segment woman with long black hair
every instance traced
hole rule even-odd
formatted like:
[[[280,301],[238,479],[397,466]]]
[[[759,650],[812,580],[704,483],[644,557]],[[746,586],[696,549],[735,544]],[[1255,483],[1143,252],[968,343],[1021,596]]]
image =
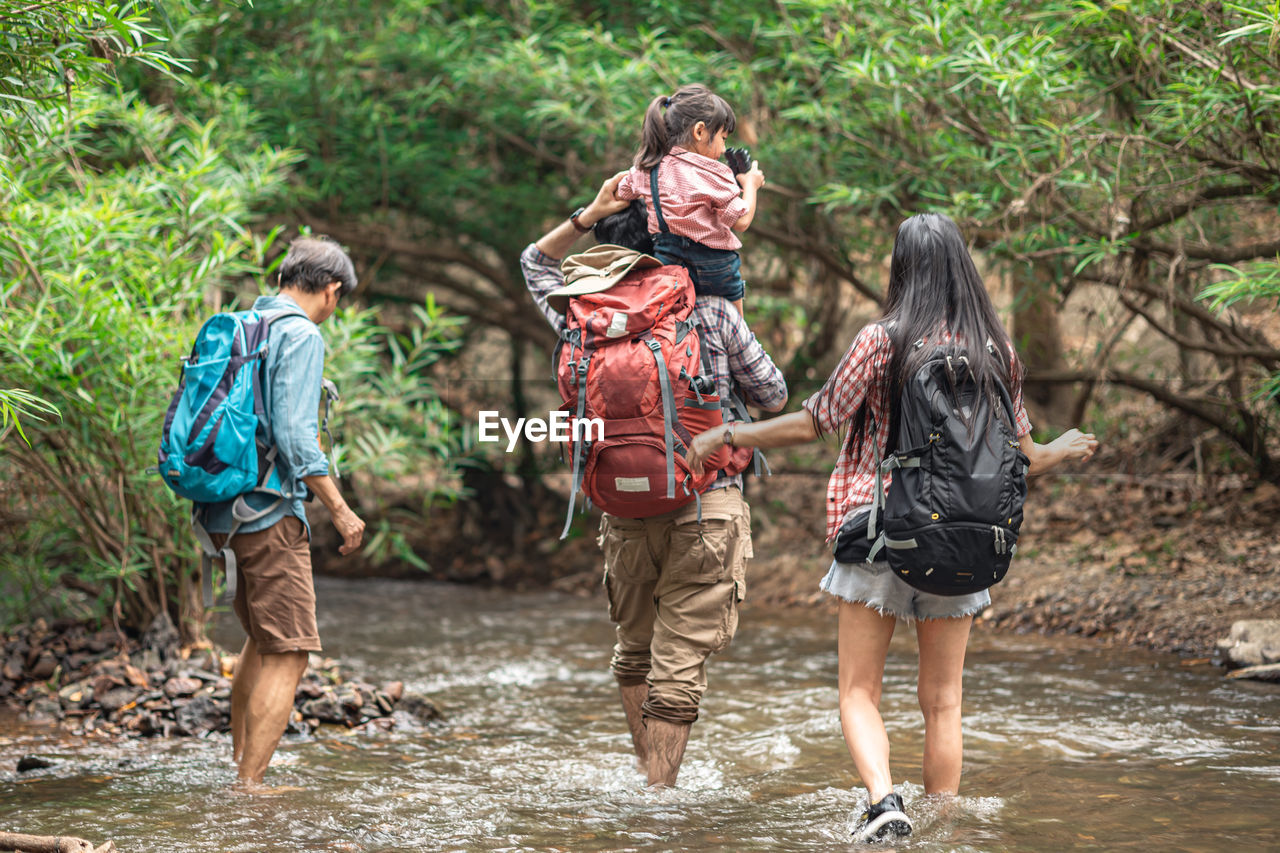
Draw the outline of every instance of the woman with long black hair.
[[[701,434],[694,440],[688,457],[693,469],[722,443],[765,449],[806,443],[832,432],[844,432],[845,438],[829,484],[827,498],[827,539],[833,540],[844,522],[873,504],[877,462],[888,454],[894,408],[903,388],[932,350],[915,342],[964,345],[978,393],[995,402],[1002,384],[1012,397],[1014,422],[1005,424],[1030,462],[1029,472],[1043,473],[1066,459],[1088,460],[1098,447],[1094,436],[1072,429],[1045,446],[1034,442],[1022,399],[1023,370],[955,223],[943,214],[920,214],[903,221],[896,234],[883,317],[863,328],[823,387],[804,402],[802,411],[761,422],[734,425]],[[912,825],[890,776],[888,737],[878,708],[887,649],[898,620],[915,624],[919,650],[918,696],[925,723],[923,782],[925,794],[951,795],[958,791],[962,760],[961,709],[963,663],[973,617],[991,604],[988,591],[950,597],[920,592],[880,564],[833,562],[820,587],[838,598],[838,689],[842,731],[858,774],[868,790],[868,804],[854,831],[861,841],[873,841],[908,835]],[[993,405],[1001,419],[1008,419],[1005,406]]]

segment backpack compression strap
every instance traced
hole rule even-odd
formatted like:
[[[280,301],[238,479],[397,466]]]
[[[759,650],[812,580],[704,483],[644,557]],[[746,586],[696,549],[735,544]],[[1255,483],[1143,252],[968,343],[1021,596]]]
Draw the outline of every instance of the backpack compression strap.
[[[584,430],[573,450],[571,495],[565,523],[560,539],[567,538],[571,525],[578,492],[582,486],[584,474],[583,463],[589,448],[588,432]],[[584,356],[578,360],[576,368],[578,400],[576,412],[577,422],[581,422],[584,416],[587,392],[586,381],[591,354],[584,351]]]
[[[879,512],[884,500],[885,485],[884,481],[885,471],[904,468],[917,468],[921,466],[921,457],[906,457],[893,453],[889,453],[889,458],[882,461],[878,444],[876,440],[877,424],[875,415],[871,413],[871,431],[875,469],[875,482],[867,528],[867,540],[874,540],[866,559],[866,563],[872,563],[883,548],[898,549],[909,549],[917,547],[915,539],[903,540],[890,539],[883,530],[877,536],[877,522]]]
[[[193,533],[201,547],[202,587],[204,608],[212,607],[215,602],[212,574],[212,561],[220,557],[224,562],[228,594],[234,598],[237,582],[237,560],[234,552],[230,547],[231,541],[242,525],[259,520],[277,509],[283,501],[292,496],[265,485],[275,475],[276,467],[277,448],[271,447],[266,454],[267,469],[259,484],[251,493],[273,495],[276,499],[264,509],[255,511],[248,505],[244,495],[236,497],[231,508],[233,523],[220,550],[213,544],[212,538],[200,517],[200,511],[193,505],[191,520]]]
[[[673,421],[675,409],[675,402],[666,366],[661,351],[661,345],[652,339],[645,342],[655,359],[662,397],[664,425],[664,438],[667,485],[666,498],[671,499],[675,497],[674,442]]]

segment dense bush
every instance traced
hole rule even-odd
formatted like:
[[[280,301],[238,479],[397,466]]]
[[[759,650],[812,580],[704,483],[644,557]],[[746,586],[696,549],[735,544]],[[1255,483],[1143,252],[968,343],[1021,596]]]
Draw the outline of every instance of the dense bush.
[[[189,642],[200,638],[203,623],[194,540],[187,531],[189,504],[174,497],[152,473],[165,408],[200,321],[215,309],[249,306],[269,254],[279,256],[278,229],[254,230],[249,224],[283,192],[296,152],[262,144],[256,114],[234,90],[183,77],[165,83],[184,92],[183,110],[149,104],[131,92],[112,91],[110,67],[66,47],[76,35],[92,46],[112,32],[112,55],[135,47],[151,67],[168,64],[139,13],[125,21],[119,4],[50,4],[64,15],[41,29],[4,22],[13,35],[51,38],[44,65],[31,47],[25,98],[0,115],[0,204],[7,212],[0,233],[0,441],[0,619],[29,618],[77,603],[79,615],[109,614],[125,627],[145,628],[158,613],[169,612]],[[422,501],[456,494],[456,484],[444,461],[452,442],[427,372],[436,359],[454,346],[456,324],[426,299],[392,332],[375,312],[348,306],[324,327],[330,354],[329,374],[347,394],[334,419],[346,440],[337,455],[368,478],[417,478],[410,492]],[[48,99],[48,68],[74,69],[77,55],[85,66],[84,83],[56,90],[66,97]],[[375,558],[395,551],[398,539],[384,535],[369,548]],[[358,511],[376,510],[382,492],[371,488]]]

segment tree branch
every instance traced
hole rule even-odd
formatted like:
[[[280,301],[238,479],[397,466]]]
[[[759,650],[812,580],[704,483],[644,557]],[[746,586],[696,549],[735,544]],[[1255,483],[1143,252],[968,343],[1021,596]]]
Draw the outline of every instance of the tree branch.
[[[1218,346],[1206,341],[1196,341],[1178,334],[1173,330],[1167,328],[1144,307],[1138,305],[1121,292],[1118,297],[1128,309],[1142,317],[1157,332],[1182,348],[1210,353],[1218,356],[1230,358],[1248,358],[1256,360],[1272,370],[1280,366],[1280,350],[1268,348],[1234,348]]]
[[[1245,184],[1223,185],[1208,187],[1189,199],[1171,206],[1134,226],[1132,230],[1136,233],[1144,233],[1172,223],[1207,203],[1214,201],[1241,198],[1256,194],[1262,194],[1256,186],[1246,183]]]
[[[1027,375],[1025,382],[1064,383],[1090,382],[1098,379],[1142,392],[1169,408],[1191,416],[1216,429],[1237,444],[1255,459],[1264,475],[1273,476],[1272,465],[1256,421],[1248,411],[1229,401],[1218,398],[1193,398],[1173,392],[1162,382],[1105,368],[1100,376],[1093,372],[1078,370],[1038,371]],[[1237,416],[1244,423],[1243,429],[1233,421]]]
[[[858,276],[851,265],[821,245],[782,231],[757,224],[753,224],[752,232],[778,245],[801,251],[812,256],[838,277],[851,283],[856,290],[879,304],[883,299],[882,295]]]
[[[1224,264],[1236,263],[1242,261],[1266,258],[1273,258],[1280,254],[1280,240],[1227,247],[1215,247],[1202,244],[1188,244],[1180,247],[1165,243],[1146,239],[1138,239],[1131,242],[1132,247],[1151,252],[1156,252],[1174,256],[1182,254],[1188,257]]]
[[[1204,54],[1170,34],[1163,22],[1144,17],[1137,18],[1160,32],[1164,40],[1197,64],[1224,77],[1243,89],[1250,91],[1258,91],[1262,88],[1246,79],[1233,70],[1228,68],[1223,64]]]
[[[1134,280],[1125,281],[1118,275],[1098,273],[1077,275],[1080,280],[1114,287],[1120,290],[1131,290],[1141,294],[1154,297],[1187,314],[1207,328],[1225,337],[1231,337],[1249,346],[1264,346],[1268,343],[1263,336],[1251,329],[1242,329],[1235,324],[1234,320],[1228,323],[1216,316],[1202,305],[1177,294],[1157,288],[1147,283]]]
[[[356,225],[341,225],[302,214],[299,218],[317,232],[326,234],[343,243],[418,259],[447,264],[456,264],[467,268],[497,285],[503,291],[512,292],[512,279],[504,268],[486,263],[470,253],[452,246],[444,246],[434,239],[414,240],[396,236],[387,227],[372,224]]]

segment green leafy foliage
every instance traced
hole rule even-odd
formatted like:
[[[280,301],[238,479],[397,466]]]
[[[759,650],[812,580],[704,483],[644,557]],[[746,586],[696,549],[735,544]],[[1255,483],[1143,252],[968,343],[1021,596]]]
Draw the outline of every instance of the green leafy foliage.
[[[66,591],[87,592],[128,628],[144,629],[161,609],[171,612],[188,642],[200,638],[204,616],[195,582],[196,550],[188,531],[189,504],[175,498],[151,473],[165,410],[178,378],[178,366],[201,322],[213,311],[244,306],[258,290],[257,279],[281,229],[253,230],[254,213],[275,206],[299,152],[263,143],[263,122],[239,88],[176,75],[185,65],[171,57],[163,30],[179,39],[225,25],[235,5],[110,3],[46,3],[22,6],[36,15],[6,16],[14,5],[0,0],[0,35],[22,51],[0,59],[11,104],[0,103],[0,202],[7,211],[0,238],[0,377],[24,390],[0,391],[0,480],[23,488],[0,488],[0,526],[9,544],[0,557],[0,621],[68,608],[81,615],[103,615]],[[333,357],[325,372],[346,390],[345,405],[334,419],[343,440],[334,453],[363,485],[357,511],[376,514],[384,505],[448,500],[458,492],[445,461],[457,443],[428,376],[434,362],[457,347],[456,323],[430,299],[421,300],[390,328],[375,311],[348,306],[323,327]],[[375,560],[396,549],[407,559],[399,531],[368,548]]]
[[[30,445],[7,442],[0,448],[0,468],[32,485],[17,497],[17,513],[28,518],[27,542],[74,542],[59,561],[41,564],[42,547],[33,548],[33,563],[52,576],[68,570],[116,592],[127,621],[141,626],[173,598],[189,621],[198,616],[189,586],[193,562],[185,529],[186,508],[145,471],[153,463],[167,400],[175,385],[178,363],[217,292],[210,287],[256,271],[266,244],[242,226],[251,204],[279,190],[292,153],[260,147],[234,147],[250,138],[248,129],[215,120],[200,122],[93,89],[78,91],[72,107],[51,119],[65,124],[54,137],[74,141],[70,152],[51,142],[33,141],[22,157],[1,160],[7,221],[0,245],[0,266],[8,273],[0,290],[0,372],[8,382],[32,389],[55,406],[62,417],[29,426]]]
[[[413,305],[400,332],[382,324],[375,309],[344,308],[326,323],[325,332],[329,348],[328,373],[342,378],[342,400],[338,408],[338,466],[354,484],[359,511],[374,522],[362,554],[372,566],[395,560],[424,568],[428,565],[408,545],[404,534],[427,515],[432,504],[456,500],[463,495],[457,471],[447,462],[459,453],[463,436],[440,398],[431,370],[440,360],[458,349],[461,318],[446,315],[430,296],[421,305]]]
[[[0,130],[8,147],[22,150],[34,136],[48,136],[54,129],[49,123],[51,113],[70,105],[77,87],[114,82],[117,63],[132,62],[166,74],[182,68],[182,64],[164,51],[164,39],[154,18],[153,4],[131,0],[92,0],[88,2],[0,0],[0,117]]]
[[[743,253],[750,268],[781,261],[784,272],[766,281],[813,319],[808,338],[790,353],[792,375],[837,354],[848,339],[837,332],[882,289],[880,267],[901,218],[928,209],[951,214],[987,260],[1015,281],[1015,336],[1033,343],[1053,339],[1043,362],[1031,351],[1032,375],[1080,381],[1085,396],[1099,375],[1218,428],[1275,476],[1273,413],[1258,405],[1252,390],[1278,376],[1280,355],[1247,301],[1210,308],[1197,298],[1230,263],[1245,280],[1266,281],[1276,265],[1280,189],[1278,6],[1159,0],[1028,3],[1011,0],[932,0],[911,4],[820,0],[695,4],[645,0],[604,11],[571,3],[367,2],[351,4],[340,23],[298,0],[265,0],[230,14],[216,30],[195,37],[214,77],[243,88],[269,119],[274,141],[304,146],[307,190],[294,198],[315,211],[329,207],[370,226],[342,236],[414,283],[447,292],[451,306],[533,342],[540,327],[531,309],[518,319],[488,310],[494,299],[521,301],[518,251],[630,160],[648,100],[686,82],[705,81],[737,107],[741,136],[758,155],[769,181]],[[1098,313],[1085,340],[1063,347],[1055,317],[1068,310]],[[1125,330],[1136,324],[1163,345],[1127,350]]]
[[[9,390],[0,390],[0,441],[2,441],[11,426],[25,443],[29,443],[19,419],[20,414],[42,419],[48,415],[59,416],[58,409],[46,401],[22,389],[11,389]]]

